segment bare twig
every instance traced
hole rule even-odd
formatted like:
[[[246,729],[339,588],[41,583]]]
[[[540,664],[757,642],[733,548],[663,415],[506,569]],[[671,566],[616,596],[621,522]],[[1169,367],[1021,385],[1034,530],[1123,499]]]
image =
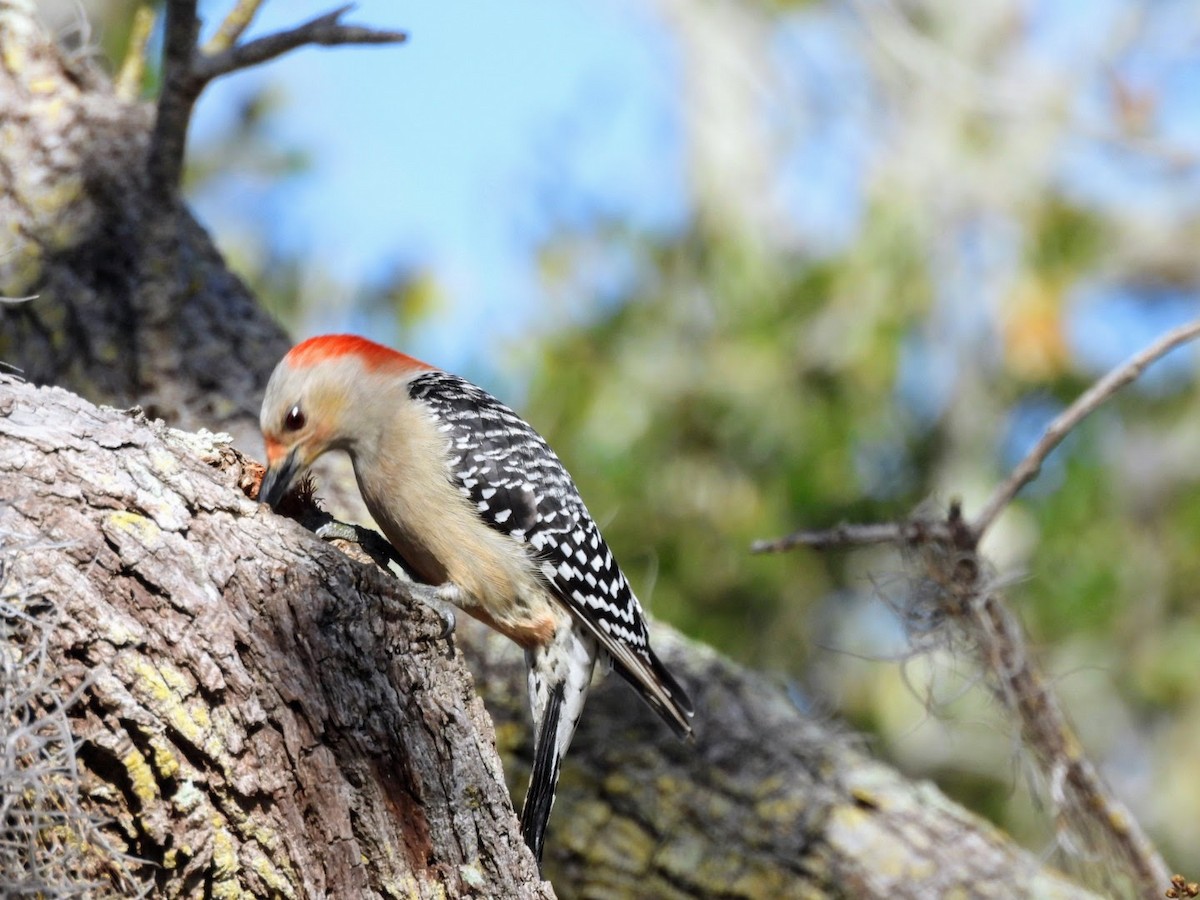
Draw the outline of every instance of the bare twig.
[[[194,74],[202,86],[216,77],[266,62],[297,48],[308,45],[331,46],[349,44],[378,44],[403,42],[408,38],[405,32],[377,30],[361,26],[343,25],[339,21],[353,6],[347,5],[290,30],[263,37],[242,45],[234,46],[210,56],[201,56],[195,63]]]
[[[1097,381],[1049,425],[1037,443],[1003,483],[999,485],[971,526],[978,541],[999,515],[1023,487],[1037,476],[1046,458],[1076,425],[1123,387],[1136,379],[1148,366],[1176,347],[1200,336],[1200,319],[1172,330]]]
[[[1127,808],[1109,791],[1085,753],[1054,692],[1037,667],[1020,623],[1008,610],[1001,595],[983,583],[984,563],[977,555],[975,532],[963,519],[956,500],[944,521],[917,520],[867,525],[841,525],[825,531],[801,531],[777,540],[756,542],[753,552],[780,552],[800,545],[821,549],[892,542],[921,548],[923,576],[939,586],[945,620],[965,630],[999,700],[1016,720],[1024,740],[1048,783],[1055,785],[1051,799],[1073,837],[1099,858],[1116,861],[1138,896],[1155,896],[1156,886],[1167,883],[1166,865]]]
[[[1050,423],[1037,443],[993,493],[978,516],[971,522],[966,534],[956,533],[953,540],[960,547],[975,546],[998,517],[1024,486],[1036,478],[1048,456],[1080,422],[1126,385],[1137,379],[1148,366],[1179,346],[1200,337],[1200,319],[1174,329],[1100,378]],[[825,549],[882,543],[915,544],[948,539],[951,535],[942,523],[919,520],[898,523],[842,524],[828,530],[803,530],[781,538],[756,541],[751,548],[753,553],[782,552],[802,546]]]
[[[857,525],[844,523],[827,530],[806,530],[798,531],[781,538],[755,541],[751,547],[751,553],[774,553],[783,552],[802,546],[820,550],[885,543],[918,544],[930,541],[950,541],[950,532],[945,522],[918,519],[904,522]]]
[[[343,24],[339,21],[352,7],[347,5],[294,28],[238,45],[235,40],[244,32],[260,4],[251,0],[241,0],[208,45],[219,52],[205,53],[197,49],[199,23],[196,17],[196,0],[172,0],[167,4],[163,64],[163,86],[159,101],[148,161],[150,196],[163,199],[175,196],[181,178],[187,130],[195,102],[205,86],[215,78],[271,60],[292,50],[308,45],[380,44],[401,42],[407,39],[406,33]]]
[[[1113,877],[1111,862],[1133,882],[1107,885],[1125,896],[1157,897],[1169,874],[1166,865],[1130,811],[1111,792],[1084,751],[1053,690],[1033,660],[1023,628],[1007,608],[1002,596],[960,578],[950,590],[961,598],[962,617],[957,619],[971,637],[984,667],[994,677],[994,690],[1004,706],[1018,720],[1024,744],[1036,759],[1046,783],[1051,786],[1050,799],[1069,836],[1106,865],[1089,867],[1092,881]]]
[[[222,22],[218,29],[202,49],[204,53],[211,56],[229,49],[238,41],[252,22],[262,5],[263,0],[239,0]]]
[[[155,8],[149,2],[143,2],[138,6],[132,23],[127,50],[115,80],[114,89],[118,97],[128,102],[136,101],[140,95],[145,68],[145,58],[146,48],[156,20]]]
[[[979,515],[968,524],[954,503],[946,520],[839,526],[826,531],[801,531],[777,540],[756,542],[753,552],[777,552],[803,545],[820,549],[890,542],[921,548],[922,577],[940,586],[946,620],[966,632],[997,696],[1018,724],[1024,743],[1038,764],[1064,828],[1063,841],[1078,844],[1099,859],[1111,861],[1115,872],[1104,877],[1129,880],[1116,885],[1124,895],[1158,896],[1169,875],[1163,861],[1135,819],[1107,787],[1088,758],[1055,695],[1030,654],[1024,630],[999,593],[983,582],[987,563],[977,555],[978,542],[1020,490],[1037,476],[1046,458],[1082,420],[1169,351],[1200,336],[1200,320],[1174,329],[1099,379],[1049,425],[1037,443],[993,493]]]

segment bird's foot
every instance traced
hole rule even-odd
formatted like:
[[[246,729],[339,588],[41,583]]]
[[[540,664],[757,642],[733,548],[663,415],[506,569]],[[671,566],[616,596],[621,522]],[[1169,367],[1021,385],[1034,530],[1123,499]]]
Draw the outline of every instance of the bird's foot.
[[[335,520],[331,520],[318,528],[314,534],[323,541],[341,540],[355,544],[362,544],[362,539],[354,526]]]
[[[431,586],[414,580],[392,547],[373,531],[334,520],[330,520],[315,531],[316,536],[325,541],[342,540],[359,546],[380,565],[386,569],[405,585],[409,595],[434,611],[441,621],[441,630],[429,640],[447,641],[447,657],[454,655],[452,637],[456,627],[456,618],[451,605],[457,595],[447,589],[458,590],[454,585]]]
[[[412,595],[434,611],[441,618],[442,629],[435,639],[446,640],[448,645],[447,656],[453,656],[453,646],[452,637],[456,628],[456,615],[454,609],[454,601],[445,589],[449,587],[456,587],[451,585],[431,586],[413,581],[406,571],[397,573],[397,577],[408,584]],[[392,567],[393,571],[400,567]]]

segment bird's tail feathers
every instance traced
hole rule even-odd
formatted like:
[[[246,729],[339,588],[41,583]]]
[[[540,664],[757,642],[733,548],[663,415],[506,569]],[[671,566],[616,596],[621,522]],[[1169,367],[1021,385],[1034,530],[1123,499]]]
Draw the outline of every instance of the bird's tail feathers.
[[[650,664],[648,673],[644,671],[631,672],[622,666],[617,666],[618,671],[629,681],[643,699],[671,728],[680,739],[690,738],[693,732],[691,722],[694,712],[693,704],[687,693],[653,651],[649,650]]]
[[[536,742],[534,761],[521,815],[522,836],[540,864],[547,825],[554,801],[562,756],[558,734],[564,696],[564,685],[559,683],[550,690]]]

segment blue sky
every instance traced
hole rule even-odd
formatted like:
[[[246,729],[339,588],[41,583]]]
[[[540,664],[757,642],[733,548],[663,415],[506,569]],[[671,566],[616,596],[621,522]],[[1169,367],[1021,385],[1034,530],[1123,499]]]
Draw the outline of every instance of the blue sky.
[[[231,165],[211,187],[191,200],[227,250],[256,228],[254,238],[305,258],[315,274],[328,273],[333,292],[297,335],[339,329],[373,332],[355,306],[355,292],[404,264],[433,271],[445,302],[427,326],[406,337],[406,349],[452,369],[486,364],[502,370],[507,351],[546,316],[532,251],[554,229],[601,213],[649,229],[670,230],[687,220],[688,178],[679,100],[682,88],[676,47],[666,30],[635,0],[405,4],[366,0],[346,20],[409,32],[410,40],[401,46],[311,48],[215,83],[201,99],[191,137],[199,145],[221,133],[243,99],[269,84],[284,97],[267,137],[279,150],[299,149],[311,156],[312,169],[294,178],[260,182]],[[812,249],[832,250],[854,238],[864,213],[864,175],[883,143],[855,45],[862,25],[839,6],[799,13],[782,24],[773,46],[785,84],[771,96],[771,115],[787,118],[798,95],[819,112],[780,174],[780,189]],[[1123,61],[1128,79],[1157,89],[1162,134],[1187,149],[1198,146],[1200,71],[1190,4],[1166,0],[1156,20],[1169,30]],[[1135,208],[1144,216],[1171,218],[1196,207],[1200,194],[1114,153],[1104,141],[1079,141],[1065,148],[1059,178],[1064,191],[1087,204]],[[1184,294],[1147,310],[1119,286],[1095,284],[1078,288],[1069,338],[1079,360],[1098,372],[1142,346],[1148,334],[1197,312],[1196,298]],[[1071,0],[1030,5],[1029,65],[1058,67],[1102,53],[1113,20],[1131,9],[1128,0]],[[266,3],[251,35],[285,28],[332,8],[328,0]],[[1080,122],[1098,128],[1112,115],[1104,85],[1075,97]],[[222,1],[200,7],[214,20],[230,5]],[[1092,27],[1079,27],[1085,4]],[[1188,185],[1200,185],[1200,166]]]
[[[270,135],[282,147],[310,152],[312,171],[277,185],[256,185],[241,177],[228,178],[192,199],[199,214],[223,240],[236,240],[238,222],[261,220],[281,248],[303,254],[321,269],[352,286],[384,277],[398,259],[433,268],[447,292],[447,309],[416,336],[416,350],[448,366],[458,365],[494,334],[512,341],[532,314],[537,285],[530,249],[547,234],[546,193],[560,216],[581,218],[601,209],[648,227],[669,228],[683,219],[686,190],[675,97],[678,89],[671,44],[649,16],[631,0],[623,2],[392,3],[366,0],[345,21],[408,31],[410,40],[399,46],[303,49],[267,66],[218,81],[201,98],[191,137],[194,144],[210,140],[227,125],[242,99],[267,83],[284,92]],[[330,9],[329,2],[266,3],[250,35],[284,28]],[[352,297],[340,299],[308,329],[356,328]],[[201,10],[215,21],[227,4],[206,3]],[[473,340],[464,341],[462,322],[469,321]]]

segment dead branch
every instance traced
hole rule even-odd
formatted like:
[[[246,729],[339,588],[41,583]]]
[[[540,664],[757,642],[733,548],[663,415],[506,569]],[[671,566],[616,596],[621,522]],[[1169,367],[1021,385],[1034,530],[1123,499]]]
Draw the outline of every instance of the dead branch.
[[[1046,458],[1079,423],[1114,395],[1118,390],[1137,379],[1147,367],[1175,348],[1200,336],[1200,319],[1172,330],[1099,379],[1050,423],[1037,443],[1015,468],[1008,478],[1000,484],[971,525],[977,542],[1024,486],[1037,477]]]
[[[1079,423],[1125,386],[1138,378],[1147,367],[1177,347],[1200,337],[1200,319],[1172,330],[1097,380],[1048,426],[1036,444],[994,491],[982,510],[970,524],[967,534],[953,524],[953,513],[944,523],[925,519],[913,519],[897,523],[841,524],[829,529],[798,531],[780,538],[758,540],[751,547],[751,553],[783,552],[803,546],[818,549],[830,549],[886,543],[907,544],[948,541],[962,547],[976,547],[989,528],[1025,485],[1037,477],[1047,457]]]
[[[161,89],[147,156],[148,194],[163,201],[176,195],[181,180],[187,133],[194,105],[200,91],[192,76],[192,60],[199,31],[199,21],[196,15],[196,0],[173,0],[166,4],[166,10]]]
[[[889,543],[918,548],[923,575],[941,586],[946,620],[966,633],[993,691],[1017,724],[1025,745],[1037,762],[1058,816],[1061,845],[1078,848],[1114,864],[1092,868],[1111,881],[1107,886],[1149,897],[1160,896],[1169,875],[1164,862],[1128,809],[1110,791],[1085,753],[1053,691],[1032,658],[1024,630],[998,593],[982,582],[988,565],[976,552],[980,540],[1021,490],[1038,475],[1047,457],[1081,421],[1171,350],[1200,336],[1200,320],[1170,331],[1096,381],[1047,426],[1040,439],[996,489],[975,519],[967,524],[956,501],[943,522],[916,518],[904,522],[857,525],[842,524],[828,530],[802,531],[774,540],[755,542],[751,552],[781,552],[801,546],[826,549]]]
[[[187,131],[195,102],[206,85],[220,76],[261,64],[303,46],[332,46],[352,44],[387,44],[403,42],[407,39],[406,33],[344,24],[339,20],[353,8],[346,5],[291,29],[262,37],[243,44],[236,43],[251,22],[261,3],[244,0],[236,5],[204,50],[197,48],[199,24],[196,14],[196,0],[174,0],[167,4],[163,61],[163,81],[148,159],[148,170],[153,194],[161,197],[174,196],[181,179]]]
[[[951,532],[946,522],[924,519],[912,519],[907,521],[895,523],[880,523],[860,525],[842,523],[830,529],[818,530],[801,530],[780,538],[756,541],[751,546],[751,553],[776,553],[785,552],[802,546],[822,550],[890,543],[909,545],[921,544],[931,541],[950,542]]]
[[[215,78],[263,63],[303,46],[333,46],[351,44],[367,45],[405,42],[408,38],[405,32],[379,30],[366,27],[342,24],[339,19],[352,9],[352,5],[346,5],[292,29],[263,37],[242,45],[234,44],[217,53],[198,55],[193,64],[193,75],[201,88]]]
[[[974,550],[930,542],[916,548],[922,577],[936,588],[944,623],[964,635],[987,676],[988,687],[1017,724],[1024,746],[1035,759],[1055,813],[1058,838],[1065,860],[1082,874],[1087,882],[1119,896],[1158,897],[1166,884],[1169,870],[1128,808],[1111,792],[1086,754],[1048,679],[1040,671],[1019,620],[1008,608],[1002,595],[990,584],[987,564]]]

